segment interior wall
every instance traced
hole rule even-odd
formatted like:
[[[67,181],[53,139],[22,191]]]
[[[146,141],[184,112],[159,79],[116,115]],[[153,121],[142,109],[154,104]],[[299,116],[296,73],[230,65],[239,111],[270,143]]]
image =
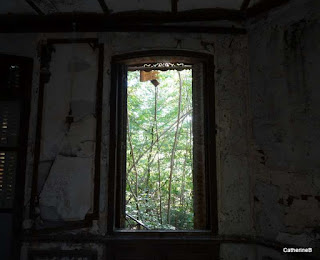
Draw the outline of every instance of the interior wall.
[[[104,234],[106,221],[106,180],[108,164],[109,101],[110,87],[110,60],[113,55],[136,51],[156,49],[175,49],[188,50],[209,53],[214,55],[215,65],[211,72],[215,74],[215,82],[211,83],[216,90],[216,102],[218,161],[219,234],[252,234],[252,216],[249,193],[250,187],[250,178],[248,169],[247,150],[248,146],[247,93],[248,64],[247,45],[247,36],[192,34],[122,33],[101,33],[97,36],[105,46],[103,105],[103,138],[102,142],[101,175],[100,220],[85,232],[97,234]],[[30,129],[27,180],[26,185],[26,204],[24,228],[29,229],[34,223],[28,216],[28,202],[30,195],[37,109],[37,102],[39,75],[39,57],[38,53],[39,43],[49,38],[70,38],[75,36],[70,34],[37,34],[33,35],[17,34],[15,35],[3,35],[0,42],[1,52],[24,56],[33,57],[35,62],[33,82],[32,105]],[[68,91],[70,76],[68,71],[62,72],[58,75],[54,75],[56,70],[52,70],[51,81],[45,87],[50,90],[50,83]],[[57,51],[51,61],[51,68],[55,67],[56,60],[64,60],[65,64],[69,64],[71,58],[67,51]],[[63,98],[56,94],[50,94],[45,101],[45,107],[48,103],[56,104],[57,108],[65,107]],[[53,217],[52,210],[56,211],[51,204],[49,209],[44,207],[39,208],[41,216]],[[54,142],[59,143],[61,138],[51,138],[50,142],[54,148]],[[54,132],[54,128],[49,125],[45,128],[46,133]],[[22,43],[26,50],[22,50],[17,42]],[[61,115],[58,121],[66,116],[69,111],[65,110],[66,115]],[[78,34],[77,37],[89,37],[84,34]],[[54,83],[54,78],[60,79],[60,82]],[[61,203],[67,207],[70,201]],[[57,179],[56,183],[63,182],[63,179]],[[79,52],[80,57],[84,52]],[[65,168],[69,168],[66,162]],[[74,189],[80,188],[75,186]]]
[[[290,18],[282,13],[276,13],[271,17],[249,23],[249,43],[247,35],[231,35],[160,33],[134,33],[64,34],[3,34],[0,38],[0,49],[2,53],[34,57],[34,68],[27,168],[24,229],[28,230],[34,223],[28,215],[33,163],[40,68],[38,51],[39,43],[49,38],[98,37],[100,42],[104,44],[103,105],[100,212],[100,219],[87,229],[66,231],[66,235],[81,232],[93,235],[104,235],[106,231],[106,201],[107,189],[109,128],[110,62],[113,55],[145,50],[176,49],[195,51],[214,54],[215,66],[212,70],[216,78],[212,84],[216,93],[216,118],[218,203],[219,235],[257,236],[298,245],[312,245],[319,234],[317,228],[319,224],[319,189],[320,183],[317,156],[319,144],[319,117],[317,80],[319,76],[316,70],[319,62],[316,58],[319,53],[319,24],[316,20],[319,1],[308,1],[309,5],[295,6],[289,10],[292,14]],[[226,244],[221,247],[221,258],[226,259],[287,259],[287,256],[261,246]],[[26,242],[22,250],[22,260],[29,248],[62,248],[66,249],[79,248],[79,244],[55,241],[46,243]],[[82,247],[97,249],[100,260],[108,254],[102,246],[86,243]],[[55,52],[55,57],[69,63],[71,58],[63,51]],[[63,101],[59,95],[49,95],[50,102],[61,105]],[[67,88],[71,85],[65,82],[58,83]],[[64,75],[71,75],[65,70]]]
[[[79,44],[57,44],[53,45],[54,50],[51,55],[50,68],[51,75],[49,81],[44,88],[44,102],[42,120],[42,131],[38,172],[38,185],[40,218],[44,221],[61,221],[84,220],[87,213],[92,212],[93,206],[95,145],[96,139],[96,116],[95,112],[98,69],[98,49],[94,49],[87,43]]]
[[[266,238],[303,247],[313,247],[315,254],[320,255],[319,249],[320,199],[320,166],[319,162],[320,142],[320,92],[319,87],[320,47],[320,2],[316,0],[306,1],[298,0],[265,16],[252,20],[248,23],[249,33],[249,41],[250,87],[252,118],[252,163],[253,171],[254,221],[255,233]]]

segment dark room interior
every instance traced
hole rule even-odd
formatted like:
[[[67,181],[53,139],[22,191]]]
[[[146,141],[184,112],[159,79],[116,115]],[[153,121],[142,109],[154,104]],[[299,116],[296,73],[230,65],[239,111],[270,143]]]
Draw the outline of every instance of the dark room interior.
[[[0,8],[0,260],[242,260],[320,260],[320,0],[1,0]]]

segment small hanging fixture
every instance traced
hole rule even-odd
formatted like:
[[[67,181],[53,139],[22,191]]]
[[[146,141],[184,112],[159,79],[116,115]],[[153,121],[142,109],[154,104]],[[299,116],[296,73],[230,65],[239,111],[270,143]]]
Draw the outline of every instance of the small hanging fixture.
[[[154,80],[159,78],[159,71],[157,71],[151,70],[153,71],[148,71],[140,70],[140,82],[144,82]]]
[[[161,83],[157,82],[159,81],[155,79],[150,81],[152,82],[151,83],[156,87]]]
[[[144,82],[149,81],[156,87],[160,84],[158,80],[157,80],[159,77],[159,71],[146,71],[140,70],[140,82]]]

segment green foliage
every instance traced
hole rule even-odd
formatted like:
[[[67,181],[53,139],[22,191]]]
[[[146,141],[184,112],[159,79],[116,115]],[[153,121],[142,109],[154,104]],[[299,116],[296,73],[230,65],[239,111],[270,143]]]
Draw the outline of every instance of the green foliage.
[[[156,87],[150,82],[140,82],[140,71],[128,72],[128,120],[127,143],[127,160],[126,213],[145,224],[149,229],[166,229],[189,230],[193,229],[193,203],[192,148],[192,70],[177,71],[173,70],[160,71],[158,80],[161,84]],[[131,218],[127,223],[127,228],[135,228]],[[172,180],[170,180],[170,172],[172,172]],[[177,118],[180,110],[180,119]],[[167,209],[170,202],[170,210]],[[182,78],[180,82],[179,73]],[[181,93],[179,92],[181,83]]]

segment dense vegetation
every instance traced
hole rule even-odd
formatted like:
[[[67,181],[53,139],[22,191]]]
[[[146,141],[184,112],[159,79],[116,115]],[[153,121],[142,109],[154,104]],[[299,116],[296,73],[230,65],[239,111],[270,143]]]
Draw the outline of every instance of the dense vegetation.
[[[159,84],[156,88],[151,82],[140,82],[140,71],[134,71],[128,72],[128,119],[127,142],[127,165],[126,200],[126,214],[132,218],[127,217],[127,228],[137,229],[137,221],[132,220],[133,218],[141,222],[150,229],[176,229],[180,230],[193,229],[193,208],[192,143],[192,70],[169,70],[167,71],[159,71]]]

